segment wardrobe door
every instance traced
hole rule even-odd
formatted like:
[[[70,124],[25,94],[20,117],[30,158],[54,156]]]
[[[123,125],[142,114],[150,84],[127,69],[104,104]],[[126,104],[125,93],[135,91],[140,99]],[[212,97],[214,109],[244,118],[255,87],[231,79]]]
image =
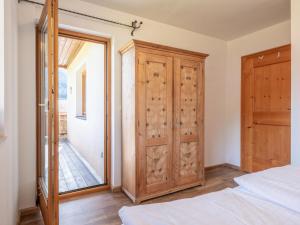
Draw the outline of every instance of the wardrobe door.
[[[171,182],[172,164],[172,116],[172,65],[172,57],[169,57],[140,52],[138,54],[138,80],[137,103],[138,119],[137,123],[138,127],[138,177],[137,175],[138,183],[139,197],[155,193],[166,190],[170,187]]]
[[[204,79],[203,66],[202,62],[193,61],[177,57],[174,61],[175,81],[174,85],[175,91],[174,111],[175,121],[175,153],[174,161],[175,167],[175,179],[176,185],[180,185],[198,182],[199,180],[201,181],[204,175],[203,166],[203,153],[204,135],[203,122],[204,114],[203,110],[204,102]]]

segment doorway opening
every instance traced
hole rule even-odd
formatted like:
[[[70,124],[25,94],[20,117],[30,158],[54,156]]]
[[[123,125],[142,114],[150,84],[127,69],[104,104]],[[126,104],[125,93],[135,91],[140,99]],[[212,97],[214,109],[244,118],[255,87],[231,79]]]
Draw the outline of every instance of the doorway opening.
[[[109,186],[109,141],[109,125],[108,121],[109,116],[108,71],[108,56],[109,40],[80,33],[63,30],[59,30],[58,43],[58,107],[57,120],[59,124],[58,129],[59,143],[58,148],[59,162],[58,166],[59,192],[61,196],[92,189],[98,190]]]

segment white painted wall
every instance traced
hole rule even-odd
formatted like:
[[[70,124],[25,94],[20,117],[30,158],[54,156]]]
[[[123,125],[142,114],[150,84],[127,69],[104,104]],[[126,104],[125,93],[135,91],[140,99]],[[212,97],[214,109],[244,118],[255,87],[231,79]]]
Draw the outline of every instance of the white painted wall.
[[[0,139],[0,217],[0,225],[13,225],[17,224],[18,206],[18,180],[19,176],[18,169],[18,118],[17,114],[18,110],[17,105],[17,95],[18,91],[17,80],[18,60],[17,55],[17,40],[18,36],[17,23],[17,2],[12,0],[4,0],[4,6],[2,0],[0,2],[0,13],[1,21],[3,21],[3,12],[4,14],[4,29],[5,33],[4,40],[5,41],[4,48],[4,76],[3,73],[3,68],[1,68],[1,78],[0,83],[1,88],[0,92],[3,92],[3,86],[4,88],[4,127],[6,138],[4,139]],[[3,50],[3,43],[1,43],[1,50]],[[3,41],[2,36],[1,39]]]
[[[36,86],[35,81],[35,24],[36,20],[31,17],[33,17],[37,18],[36,11],[29,7],[24,10],[20,10],[20,4],[18,4],[18,30],[19,34],[18,39],[18,47],[19,45],[18,54],[19,62],[18,85],[18,107],[19,135],[18,141],[19,143],[19,189],[19,206],[21,209],[31,207],[35,205],[36,193],[36,136],[36,109],[35,100],[36,102],[35,90]],[[27,15],[31,13],[31,16]]]
[[[300,0],[291,0],[291,32],[292,54],[292,65],[291,63],[292,69],[292,110],[292,129],[291,133],[292,141],[292,164],[300,165],[300,107],[300,28],[299,30],[300,24]]]
[[[0,137],[4,135],[4,0],[0,0],[0,43]]]
[[[241,97],[241,57],[245,55],[276,47],[290,43],[291,36],[290,29],[290,20],[285,22],[281,23],[245,36],[228,42],[227,68],[226,87],[226,130],[224,133],[226,141],[226,162],[239,166],[240,164],[240,113],[241,103],[240,105]],[[299,127],[299,133],[300,131],[300,125]]]
[[[104,45],[92,43],[85,43],[83,47],[68,69],[68,86],[67,109],[67,113],[68,139],[82,157],[86,160],[96,173],[97,176],[104,182],[104,156],[103,158],[104,150],[104,101],[105,97],[104,86]],[[83,66],[86,66],[86,120],[76,118],[77,114],[76,110],[77,106],[76,99],[76,93],[81,92],[82,83],[77,84],[77,76],[81,76]],[[80,90],[77,90],[78,86]]]
[[[206,97],[205,120],[206,125],[205,136],[205,162],[206,166],[224,163],[226,154],[225,147],[225,98],[226,66],[227,46],[226,42],[221,40],[146,19],[142,19],[144,23],[143,28],[137,32],[134,38],[152,42],[210,54],[207,60],[206,69]],[[20,107],[19,113],[20,129],[20,165],[20,206],[22,208],[35,205],[35,109],[34,105],[35,101],[35,38],[34,25],[41,12],[40,7],[33,6],[22,2],[19,6],[19,28],[20,36],[19,41],[20,49],[19,53],[20,63],[19,83],[22,84],[19,89]],[[112,185],[118,187],[121,183],[121,69],[121,58],[117,50],[122,47],[132,38],[128,29],[118,26],[64,13],[60,15],[60,23],[67,27],[112,38],[112,165]],[[76,0],[71,1],[61,0],[60,7],[62,7],[94,15],[129,23],[133,20],[142,18],[106,8],[97,6]]]

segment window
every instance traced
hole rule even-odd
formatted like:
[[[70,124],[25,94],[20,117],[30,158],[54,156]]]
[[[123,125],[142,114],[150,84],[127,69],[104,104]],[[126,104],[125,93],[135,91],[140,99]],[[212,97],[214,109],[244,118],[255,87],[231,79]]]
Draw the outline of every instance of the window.
[[[86,92],[87,74],[86,65],[84,65],[78,70],[77,74],[76,85],[76,102],[77,108],[76,106],[77,111],[76,113],[76,117],[80,119],[86,119],[86,101],[87,97]]]

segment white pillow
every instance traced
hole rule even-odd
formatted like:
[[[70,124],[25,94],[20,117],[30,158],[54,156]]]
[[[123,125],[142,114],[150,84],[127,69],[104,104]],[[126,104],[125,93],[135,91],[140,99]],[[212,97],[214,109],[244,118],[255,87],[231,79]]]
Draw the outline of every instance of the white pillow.
[[[274,168],[254,173],[241,176],[234,179],[236,183],[240,185],[244,189],[254,194],[259,197],[278,204],[282,206],[300,213],[300,167],[288,165],[288,166]]]

